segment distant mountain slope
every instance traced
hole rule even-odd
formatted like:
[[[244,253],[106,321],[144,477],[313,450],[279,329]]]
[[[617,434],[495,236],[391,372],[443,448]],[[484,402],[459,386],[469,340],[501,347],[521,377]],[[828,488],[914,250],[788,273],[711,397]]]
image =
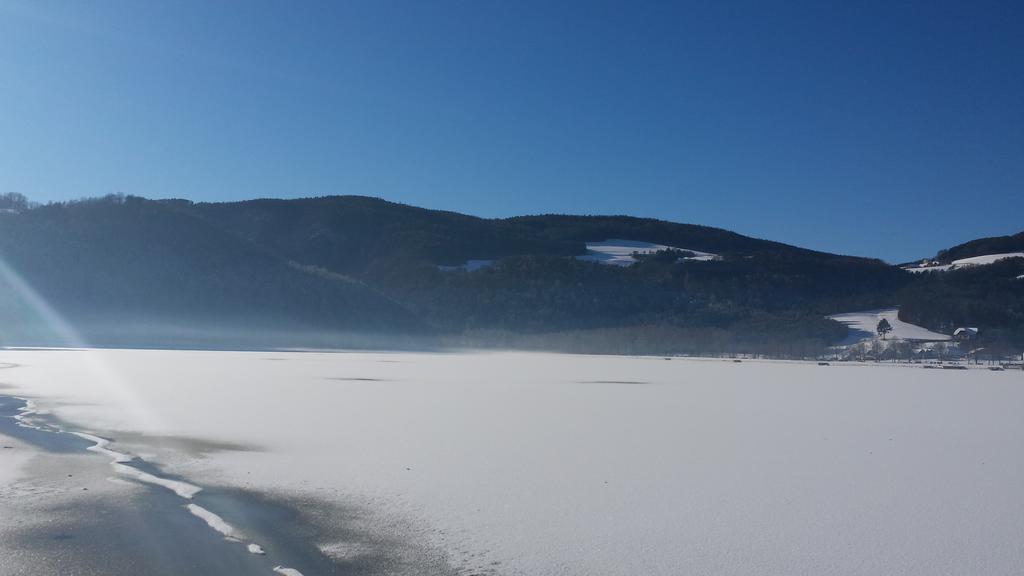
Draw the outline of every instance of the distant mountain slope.
[[[1015,235],[977,239],[938,252],[935,260],[937,264],[911,270],[926,273],[907,274],[916,277],[900,291],[898,298],[902,304],[899,314],[900,319],[950,334],[958,327],[977,327],[981,329],[980,338],[974,345],[995,351],[1024,350],[1024,257],[1012,257],[1015,253],[1024,252],[1024,232]]]
[[[81,327],[127,323],[151,323],[155,332],[161,323],[297,329],[310,328],[386,332],[422,330],[422,325],[403,307],[361,283],[334,274],[293,265],[239,237],[159,202],[135,198],[121,199],[114,198],[44,206],[19,213],[0,213],[0,254],[9,267],[62,314]],[[2,295],[5,312],[25,305],[8,286]]]
[[[466,329],[563,330],[657,323],[726,327],[761,313],[840,311],[839,303],[861,307],[891,305],[884,295],[899,287],[904,275],[882,261],[829,254],[748,237],[716,228],[624,216],[539,215],[500,219],[484,219],[449,212],[423,209],[363,196],[214,203],[167,202],[171,206],[245,238],[269,253],[357,277],[404,304],[433,325],[449,332]],[[586,255],[586,243],[611,239],[652,243],[723,255],[708,262],[690,261],[674,267],[675,256],[666,260],[652,254],[643,265],[616,272],[601,264],[575,262],[569,257]],[[458,272],[458,265],[477,260],[496,261],[494,266],[472,266],[474,273]]]
[[[990,340],[1007,340],[1024,349],[1024,278],[1024,259],[1018,258],[999,261],[989,265],[972,267],[941,273],[925,274],[907,286],[900,296],[900,319],[950,334],[957,327],[969,326],[981,328],[983,337]]]
[[[199,203],[173,202],[174,206],[199,216],[216,226],[233,232],[282,257],[327,268],[344,274],[363,274],[382,266],[419,264],[458,265],[472,259],[493,259],[528,254],[570,255],[584,253],[583,243],[548,239],[532,233],[526,228],[498,220],[488,220],[452,212],[424,209],[363,196],[335,196],[330,197],[283,200],[268,199],[226,203]]]
[[[235,233],[283,257],[349,274],[362,274],[386,264],[400,263],[457,266],[469,260],[496,260],[512,256],[565,256],[586,254],[586,244],[615,238],[668,245],[702,252],[744,254],[768,253],[798,255],[804,258],[836,259],[845,257],[748,237],[719,228],[624,216],[537,215],[498,219],[485,219],[451,212],[425,209],[362,196],[335,196],[281,200],[269,199],[216,203],[192,203],[185,201],[165,201],[169,205],[204,218],[212,224]]]
[[[1012,235],[976,239],[938,252],[935,259],[943,264],[948,264],[956,260],[986,255],[1019,252],[1024,252],[1024,230],[1022,232]]]
[[[627,216],[538,215],[511,218],[505,221],[526,226],[540,236],[551,240],[580,242],[599,241],[615,238],[629,239],[672,246],[709,253],[752,253],[770,251],[835,256],[803,249],[780,243],[752,238],[729,231],[712,227]]]
[[[34,207],[23,201],[0,213],[0,256],[13,272],[0,283],[0,339],[24,343],[25,323],[54,323],[18,286],[18,277],[92,342],[193,345],[198,337],[223,331],[219,346],[332,346],[354,345],[337,334],[387,335],[366,345],[394,347],[406,337],[421,344],[439,338],[467,345],[553,346],[572,351],[747,352],[806,356],[842,339],[847,330],[825,316],[842,312],[900,306],[900,318],[940,331],[960,322],[1001,330],[1024,343],[1020,261],[997,262],[970,272],[913,275],[875,259],[835,255],[749,237],[716,228],[625,216],[546,215],[491,219],[413,207],[361,196],[211,203],[135,198],[107,198]],[[584,257],[588,243],[601,243],[615,258]],[[688,255],[658,247],[672,247],[699,252]],[[485,259],[488,265],[459,266]]]

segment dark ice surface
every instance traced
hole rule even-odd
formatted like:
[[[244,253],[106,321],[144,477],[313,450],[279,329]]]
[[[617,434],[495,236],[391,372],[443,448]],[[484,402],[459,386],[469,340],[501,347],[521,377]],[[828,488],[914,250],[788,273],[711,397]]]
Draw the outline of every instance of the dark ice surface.
[[[305,576],[390,574],[433,575],[455,574],[442,553],[403,539],[400,534],[380,536],[346,526],[345,519],[360,514],[332,503],[207,486],[190,501],[161,486],[142,484],[135,490],[73,488],[82,492],[64,491],[62,497],[34,499],[28,503],[0,499],[0,516],[15,514],[33,518],[20,528],[18,519],[9,517],[0,550],[8,557],[0,560],[0,573],[21,576],[73,575],[77,576],[198,575],[223,576],[263,574],[272,575],[274,566],[283,565],[300,571]],[[28,482],[53,483],[53,479],[70,480],[88,476],[87,468],[95,479],[115,475],[106,456],[86,451],[93,443],[65,431],[65,426],[49,415],[32,415],[32,422],[43,430],[22,426],[15,418],[26,405],[25,399],[0,394],[0,442],[6,437],[38,450],[42,455],[29,469]],[[187,505],[192,502],[218,515],[245,535],[244,542],[228,540],[188,511]],[[316,546],[328,528],[332,538],[357,543],[364,553],[343,561],[326,557]],[[138,458],[127,464],[160,477],[188,481],[165,472],[153,464]],[[258,543],[267,555],[250,554],[245,545]]]

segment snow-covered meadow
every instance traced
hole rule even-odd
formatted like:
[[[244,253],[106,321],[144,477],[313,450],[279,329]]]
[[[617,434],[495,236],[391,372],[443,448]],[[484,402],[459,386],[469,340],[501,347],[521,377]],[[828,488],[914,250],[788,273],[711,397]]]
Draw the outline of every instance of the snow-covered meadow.
[[[362,553],[353,531],[417,540],[445,555],[461,572],[519,575],[838,574],[1012,574],[1024,572],[1024,500],[1018,496],[1024,477],[1023,373],[975,370],[941,371],[876,366],[512,353],[458,354],[222,352],[94,350],[6,350],[1,360],[19,365],[3,371],[4,393],[30,399],[77,430],[113,439],[113,450],[140,456],[197,487],[231,487],[308,502],[318,523],[317,545],[324,554],[347,559]],[[360,513],[332,517],[331,506]],[[18,475],[8,466],[0,482]]]
[[[954,260],[949,264],[926,264],[904,267],[904,270],[914,273],[947,271],[977,266],[982,266],[989,265],[1002,260],[1013,258],[1024,258],[1024,252],[1014,252],[1012,253],[1004,253],[983,255]]]
[[[886,337],[895,340],[902,340],[924,342],[935,342],[951,340],[951,336],[929,330],[923,327],[900,320],[898,316],[899,308],[889,308],[873,310],[838,314],[827,317],[846,325],[849,330],[848,335],[839,345],[847,345],[876,336],[878,323],[883,319],[888,322],[892,330]]]
[[[617,266],[629,266],[637,262],[636,254],[652,254],[662,250],[684,251],[693,254],[679,259],[681,261],[710,261],[719,260],[720,256],[716,254],[642,241],[622,239],[609,239],[604,241],[586,242],[587,253],[575,257],[579,260],[595,262],[601,264]],[[445,272],[462,271],[471,272],[490,267],[495,265],[497,261],[492,259],[471,259],[462,264],[456,265],[439,265],[438,270]]]
[[[592,261],[603,264],[621,266],[629,266],[637,261],[633,253],[650,254],[663,250],[673,250],[690,252],[694,255],[680,259],[692,261],[708,261],[720,259],[718,255],[710,253],[642,241],[619,239],[610,239],[603,241],[586,243],[587,251],[585,255],[577,256],[578,260]]]

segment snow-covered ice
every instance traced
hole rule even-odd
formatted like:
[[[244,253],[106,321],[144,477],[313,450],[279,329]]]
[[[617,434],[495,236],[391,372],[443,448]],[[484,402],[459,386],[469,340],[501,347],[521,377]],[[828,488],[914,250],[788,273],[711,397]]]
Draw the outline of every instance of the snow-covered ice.
[[[852,344],[865,339],[874,338],[877,334],[877,325],[882,319],[886,319],[892,328],[891,332],[885,337],[890,340],[928,341],[945,341],[950,340],[951,336],[932,331],[920,326],[903,321],[898,318],[898,308],[890,308],[832,315],[828,318],[847,325],[849,329],[848,336],[840,345]]]
[[[236,528],[227,522],[221,517],[207,509],[193,503],[190,503],[185,506],[192,514],[206,522],[208,526],[228,539],[236,541],[241,541],[243,537]],[[262,549],[256,545],[252,545],[261,551]],[[253,548],[249,547],[250,552],[257,553],[253,552]]]
[[[636,262],[635,253],[647,254],[669,249],[691,251],[694,255],[683,259],[685,260],[700,261],[718,260],[719,256],[715,254],[641,241],[618,239],[609,239],[601,242],[588,242],[586,246],[588,251],[587,255],[577,256],[579,260],[593,261],[604,264],[623,266],[628,266]]]
[[[23,473],[23,468],[31,459],[33,455],[32,451],[25,449],[15,449],[15,442],[4,439],[3,444],[10,448],[0,448],[0,488],[13,483],[19,479]]]
[[[1024,474],[1021,373],[980,370],[949,371],[782,362],[528,354],[294,353],[93,350],[89,351],[2,351],[23,367],[4,373],[4,383],[69,424],[115,440],[128,453],[156,453],[153,463],[200,486],[234,487],[358,508],[365,528],[395,535],[397,526],[410,526],[467,573],[579,575],[776,574],[1024,574],[1020,547],[1024,500],[1018,497]],[[351,525],[312,544],[339,555],[359,553],[358,540],[346,549]],[[213,445],[253,447],[192,452],[162,447],[160,438],[185,438]]]
[[[319,544],[318,548],[321,553],[333,559],[344,561],[350,561],[361,556],[373,553],[373,549],[362,544],[345,542],[336,542],[332,543]]]

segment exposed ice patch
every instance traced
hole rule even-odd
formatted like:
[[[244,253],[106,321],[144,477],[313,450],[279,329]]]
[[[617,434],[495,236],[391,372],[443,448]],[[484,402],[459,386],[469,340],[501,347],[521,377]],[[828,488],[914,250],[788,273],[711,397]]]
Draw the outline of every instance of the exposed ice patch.
[[[39,408],[30,400],[24,399],[25,405],[18,410],[18,415],[14,417],[19,426],[57,434],[68,433],[93,443],[87,450],[101,454],[111,459],[111,465],[119,474],[130,477],[138,481],[164,487],[187,499],[191,499],[202,488],[185,482],[159,477],[129,465],[135,458],[131,455],[108,448],[111,442],[106,439],[86,432],[72,431],[65,430],[61,427],[35,421],[32,417],[47,413]]]
[[[190,499],[203,489],[199,487],[186,482],[160,477],[149,473],[127,464],[135,459],[130,455],[107,448],[111,441],[85,432],[72,432],[70,433],[94,443],[87,450],[99,453],[111,458],[111,465],[118,473],[142,482],[167,488],[183,498]]]
[[[126,464],[116,462],[112,464],[118,472],[142,482],[164,487],[172,491],[182,498],[189,499],[202,490],[200,487],[185,482],[173,480],[156,476],[148,473]]]
[[[24,406],[18,409],[18,413],[14,418],[19,426],[42,431],[52,431],[50,427],[35,423],[32,418],[32,416],[45,414],[45,412],[37,408],[36,404],[32,400],[26,399],[21,399],[25,402]]]
[[[74,435],[94,443],[93,446],[88,447],[87,450],[102,454],[112,459],[114,463],[124,463],[129,462],[134,458],[127,454],[113,450],[108,448],[110,441],[106,439],[88,433],[80,432],[72,432]]]
[[[185,500],[190,500],[203,489],[201,487],[183,481],[162,477],[139,468],[145,461],[133,455],[110,448],[112,441],[89,432],[69,430],[57,424],[33,418],[34,416],[47,413],[38,408],[31,400],[19,398],[22,404],[14,418],[19,426],[54,434],[66,434],[78,437],[91,443],[84,449],[107,457],[118,475],[107,478],[111,482],[136,486],[140,483],[158,486],[166,488]],[[201,519],[212,529],[229,541],[242,543],[244,539],[243,533],[214,512],[197,504],[190,502],[184,506],[191,514]],[[276,566],[273,571],[286,576],[303,576],[298,570],[282,566]],[[266,555],[262,546],[256,543],[247,543],[246,548],[251,555]],[[137,482],[122,479],[120,476],[125,476]]]

